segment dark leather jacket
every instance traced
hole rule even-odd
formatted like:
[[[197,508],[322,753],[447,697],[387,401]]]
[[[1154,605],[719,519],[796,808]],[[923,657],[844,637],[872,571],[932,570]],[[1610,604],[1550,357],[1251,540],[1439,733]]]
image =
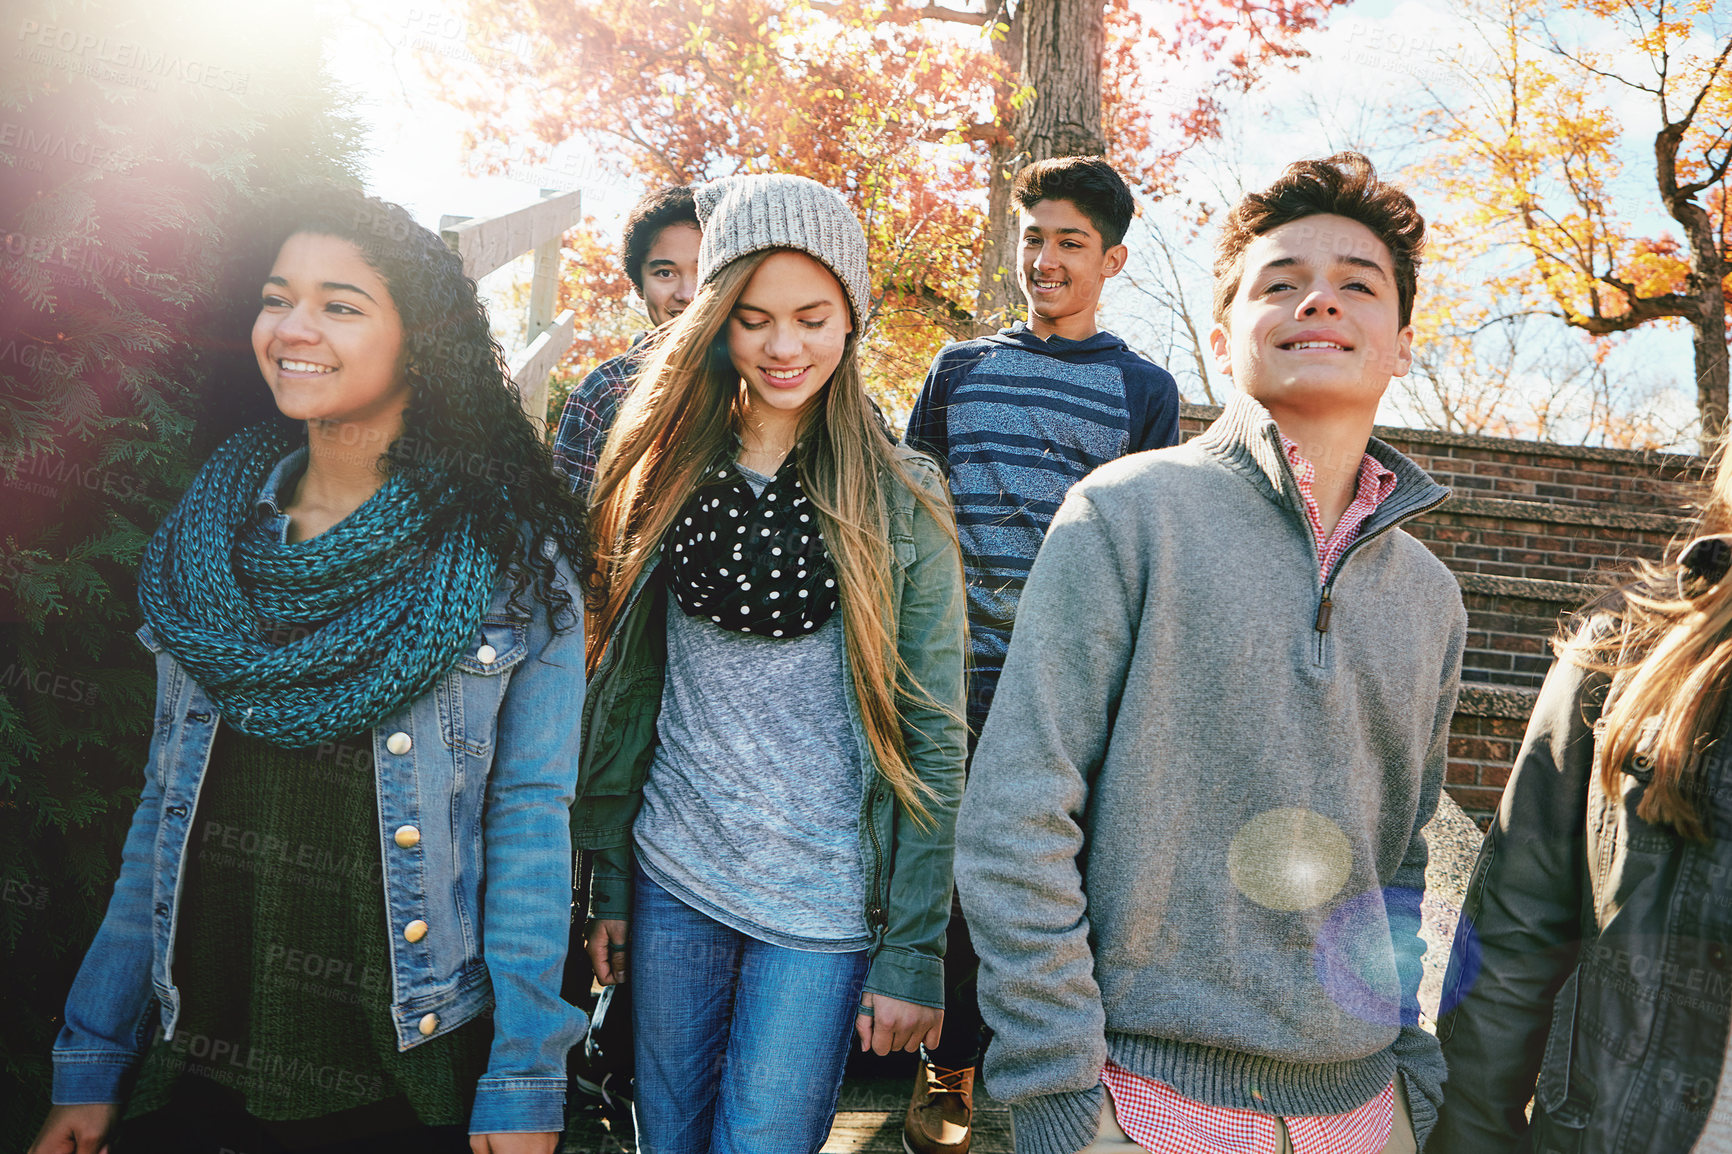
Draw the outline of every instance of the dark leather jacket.
[[[1560,660],[1545,682],[1493,828],[1483,844],[1459,925],[1445,982],[1439,1034],[1448,1068],[1443,1109],[1427,1154],[1683,1154],[1691,1149],[1711,1104],[1726,1047],[1732,988],[1732,843],[1722,833],[1732,829],[1732,710],[1725,711],[1705,767],[1714,840],[1699,844],[1641,819],[1635,811],[1653,774],[1644,754],[1625,765],[1614,797],[1602,789],[1598,764],[1601,710],[1610,680]],[[1531,1126],[1524,1109],[1534,1099]]]

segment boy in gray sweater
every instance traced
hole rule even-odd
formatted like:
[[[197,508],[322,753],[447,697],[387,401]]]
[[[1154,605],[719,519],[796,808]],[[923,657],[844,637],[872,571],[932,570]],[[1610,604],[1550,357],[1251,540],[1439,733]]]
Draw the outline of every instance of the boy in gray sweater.
[[[1353,153],[1298,164],[1231,212],[1217,253],[1213,353],[1239,390],[1210,430],[1184,446],[1129,456],[1099,469],[1069,492],[1034,565],[958,821],[957,885],[981,960],[982,1015],[997,1034],[983,1066],[990,1093],[1012,1105],[1018,1154],[1148,1149],[1358,1154],[1415,1150],[1434,1123],[1444,1072],[1436,1040],[1418,1026],[1419,912],[1427,854],[1421,831],[1437,803],[1467,621],[1454,577],[1398,524],[1441,503],[1448,492],[1370,432],[1382,393],[1410,365],[1411,313],[1424,225],[1412,201]]]

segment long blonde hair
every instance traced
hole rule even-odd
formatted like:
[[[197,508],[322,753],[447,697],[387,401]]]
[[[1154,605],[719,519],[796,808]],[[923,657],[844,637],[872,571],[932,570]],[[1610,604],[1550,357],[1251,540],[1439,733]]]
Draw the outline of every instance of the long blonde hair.
[[[591,499],[591,538],[596,550],[588,576],[587,598],[592,617],[587,635],[587,665],[593,673],[637,582],[676,516],[714,463],[732,455],[743,423],[745,387],[727,354],[725,326],[748,281],[775,249],[739,257],[717,273],[650,351],[601,453]],[[836,370],[819,399],[802,414],[796,463],[803,489],[819,513],[822,536],[837,573],[850,673],[869,743],[879,770],[907,811],[924,823],[931,789],[915,774],[909,759],[900,710],[905,700],[942,708],[913,678],[899,655],[885,483],[902,484],[944,526],[952,526],[948,506],[922,488],[897,459],[867,399],[858,362],[859,320]]]
[[[1697,577],[1675,556],[1663,565],[1639,562],[1635,576],[1584,629],[1555,643],[1561,658],[1614,676],[1614,689],[1607,702],[1601,761],[1602,787],[1617,798],[1623,767],[1639,756],[1652,764],[1653,776],[1636,811],[1646,822],[1672,825],[1681,836],[1701,841],[1710,838],[1703,769],[1726,698],[1732,665],[1732,573]],[[1721,443],[1716,470],[1699,514],[1699,536],[1732,534],[1732,460]]]

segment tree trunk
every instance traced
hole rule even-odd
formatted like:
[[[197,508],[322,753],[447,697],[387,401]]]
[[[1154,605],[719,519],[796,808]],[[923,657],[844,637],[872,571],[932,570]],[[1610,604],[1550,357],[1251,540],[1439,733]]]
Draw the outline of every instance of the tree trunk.
[[[1014,233],[1014,214],[1011,209],[1010,193],[1015,171],[1020,165],[1016,158],[1017,148],[1014,143],[1002,143],[992,146],[989,162],[990,166],[989,200],[975,311],[976,335],[987,335],[1009,324],[1011,306],[1021,297],[1016,284]]]
[[[1007,35],[998,45],[1009,75],[1034,91],[1018,110],[1010,110],[1009,90],[1000,94],[1000,117],[1011,124],[1011,140],[992,147],[988,215],[976,311],[978,332],[992,332],[1008,322],[1012,307],[1021,301],[1016,282],[1016,251],[1011,187],[1017,172],[1028,163],[1057,156],[1102,154],[1105,149],[1101,110],[1101,74],[1104,66],[1105,0],[1021,0]]]
[[[1692,320],[1695,374],[1697,379],[1698,406],[1702,428],[1700,449],[1705,453],[1713,451],[1719,438],[1725,430],[1728,410],[1729,368],[1728,346],[1723,334],[1725,305],[1719,282],[1714,282],[1713,292],[1704,292],[1704,309],[1711,307],[1715,310],[1706,316]]]
[[[1691,287],[1695,305],[1688,317],[1692,332],[1699,418],[1701,423],[1700,448],[1705,453],[1713,451],[1726,428],[1728,413],[1729,370],[1728,347],[1725,334],[1726,306],[1724,283],[1726,268],[1708,212],[1694,200],[1675,197],[1668,199],[1668,207],[1683,226],[1690,248]]]
[[[1023,163],[1059,156],[1100,154],[1105,148],[1102,125],[1100,80],[1104,61],[1104,0],[1026,0],[1022,18],[1024,82],[1034,88],[1035,98],[1025,103],[1018,113],[1015,135],[1025,157]]]
[[[1660,196],[1670,215],[1682,226],[1688,244],[1690,271],[1687,293],[1694,305],[1685,316],[1692,328],[1694,358],[1700,425],[1700,450],[1705,453],[1712,452],[1726,427],[1728,411],[1729,363],[1725,334],[1726,306],[1724,283],[1726,268],[1712,219],[1706,208],[1695,199],[1695,190],[1681,187],[1677,174],[1677,154],[1691,117],[1662,127],[1655,140],[1656,171]]]

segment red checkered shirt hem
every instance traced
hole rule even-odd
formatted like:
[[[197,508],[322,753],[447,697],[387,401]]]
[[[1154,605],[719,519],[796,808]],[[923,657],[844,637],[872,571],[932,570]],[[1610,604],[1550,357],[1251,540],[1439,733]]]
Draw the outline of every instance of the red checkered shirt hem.
[[[1379,1154],[1386,1146],[1393,1127],[1395,1099],[1393,1080],[1377,1097],[1347,1114],[1278,1118],[1273,1115],[1194,1102],[1163,1083],[1133,1073],[1108,1061],[1102,1073],[1121,1130],[1136,1144],[1157,1154],[1278,1154],[1281,1147],[1281,1122],[1285,1122],[1294,1154]]]

